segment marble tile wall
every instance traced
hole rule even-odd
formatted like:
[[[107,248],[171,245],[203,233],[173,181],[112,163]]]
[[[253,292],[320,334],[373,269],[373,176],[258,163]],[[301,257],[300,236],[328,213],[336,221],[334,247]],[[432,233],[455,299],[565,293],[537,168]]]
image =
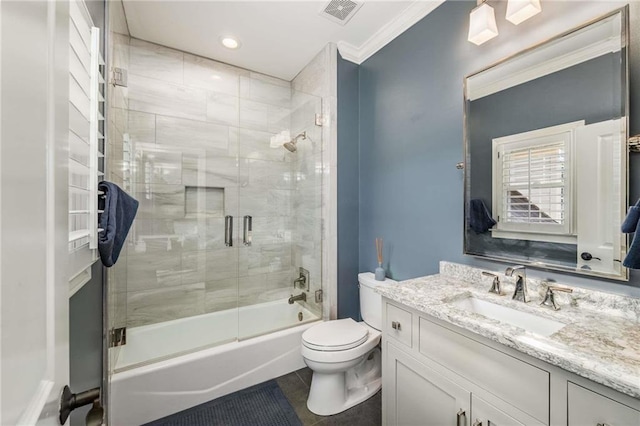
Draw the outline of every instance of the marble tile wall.
[[[131,142],[131,192],[141,202],[138,215],[129,237],[126,264],[127,295],[126,299],[127,325],[132,327],[289,297],[298,266],[307,266],[318,279],[321,275],[319,258],[320,236],[320,189],[317,158],[321,150],[322,130],[313,127],[314,113],[320,106],[292,94],[291,83],[132,38],[129,46],[128,131]],[[299,128],[311,131],[309,140],[300,142],[297,156],[280,147],[272,148],[269,143],[272,136],[285,129],[294,132]],[[251,246],[242,245],[242,218],[245,214],[253,216],[253,242]],[[224,215],[234,216],[234,248],[224,245]]]

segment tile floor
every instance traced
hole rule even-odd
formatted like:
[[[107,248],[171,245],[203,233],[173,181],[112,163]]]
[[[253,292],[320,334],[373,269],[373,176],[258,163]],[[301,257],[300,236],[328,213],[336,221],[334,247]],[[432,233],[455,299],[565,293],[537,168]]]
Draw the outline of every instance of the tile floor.
[[[281,389],[293,407],[296,413],[304,426],[323,426],[327,425],[354,426],[372,426],[381,425],[381,392],[364,402],[348,410],[333,416],[318,416],[309,411],[306,405],[308,395],[312,376],[312,372],[309,368],[304,368],[299,370],[277,378],[276,380]]]

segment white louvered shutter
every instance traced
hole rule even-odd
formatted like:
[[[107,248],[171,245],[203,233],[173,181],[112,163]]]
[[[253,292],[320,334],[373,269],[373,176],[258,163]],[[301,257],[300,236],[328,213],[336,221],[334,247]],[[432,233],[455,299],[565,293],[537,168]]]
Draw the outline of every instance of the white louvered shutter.
[[[494,184],[493,191],[495,215],[498,221],[497,230],[502,231],[540,234],[573,235],[573,170],[571,157],[574,129],[578,124],[571,123],[518,135],[514,135],[494,140]]]
[[[100,158],[104,158],[104,117],[101,111],[104,111],[104,61],[100,53],[100,30],[94,26],[83,1],[71,1],[69,5],[70,22],[69,81],[69,240],[71,293],[73,293],[91,278],[91,265],[97,260],[98,212],[98,194],[97,185],[102,175]]]

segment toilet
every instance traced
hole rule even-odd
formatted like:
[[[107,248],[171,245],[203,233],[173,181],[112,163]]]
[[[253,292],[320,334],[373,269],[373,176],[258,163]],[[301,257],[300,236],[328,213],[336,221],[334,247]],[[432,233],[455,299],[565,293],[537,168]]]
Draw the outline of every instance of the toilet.
[[[374,291],[377,286],[396,284],[394,280],[376,281],[373,273],[363,273],[358,275],[360,294],[360,308],[363,321],[357,322],[350,318],[323,322],[309,328],[302,335],[302,355],[306,364],[313,372],[312,381],[307,406],[311,412],[320,415],[331,415],[339,413],[364,401],[375,394],[381,387],[381,353],[378,344],[381,338],[382,297]]]

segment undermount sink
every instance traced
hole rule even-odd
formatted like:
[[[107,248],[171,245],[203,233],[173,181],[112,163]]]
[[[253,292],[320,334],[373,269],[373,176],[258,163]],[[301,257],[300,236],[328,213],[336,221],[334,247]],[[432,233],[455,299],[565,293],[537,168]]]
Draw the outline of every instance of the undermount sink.
[[[518,327],[530,332],[545,336],[550,336],[563,328],[567,324],[529,313],[520,311],[470,296],[451,303],[461,310],[474,313]]]

